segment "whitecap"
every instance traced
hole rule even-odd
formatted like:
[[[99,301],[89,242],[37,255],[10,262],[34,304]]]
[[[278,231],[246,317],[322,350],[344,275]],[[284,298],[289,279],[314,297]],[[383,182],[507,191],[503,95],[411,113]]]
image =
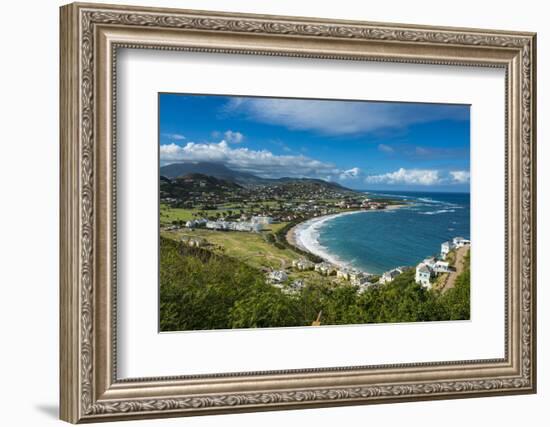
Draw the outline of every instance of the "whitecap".
[[[428,215],[433,215],[445,213],[453,213],[456,211],[453,209],[442,209],[440,210],[431,211],[425,212],[419,212],[419,214]]]

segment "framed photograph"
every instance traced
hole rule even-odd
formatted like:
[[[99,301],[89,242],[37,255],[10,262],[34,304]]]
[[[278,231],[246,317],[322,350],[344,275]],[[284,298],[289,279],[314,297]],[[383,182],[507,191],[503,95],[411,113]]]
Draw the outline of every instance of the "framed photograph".
[[[61,347],[60,351],[61,419],[74,423],[222,413],[530,393],[536,392],[536,331],[535,34],[528,33],[88,4],[73,4],[61,7]]]

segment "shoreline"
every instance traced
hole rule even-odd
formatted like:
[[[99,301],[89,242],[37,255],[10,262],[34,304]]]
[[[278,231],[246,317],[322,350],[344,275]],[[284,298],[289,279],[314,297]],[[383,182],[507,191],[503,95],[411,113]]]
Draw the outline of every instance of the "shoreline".
[[[326,248],[319,244],[317,231],[324,223],[335,218],[359,213],[380,212],[380,210],[372,210],[358,209],[360,210],[348,211],[311,218],[292,227],[286,234],[285,238],[289,244],[303,251],[308,252],[321,258],[325,261],[342,268],[352,268],[367,273],[369,272],[351,266],[350,262],[339,259],[336,255],[330,253]],[[393,210],[408,206],[408,204],[400,204],[386,207],[384,210]]]

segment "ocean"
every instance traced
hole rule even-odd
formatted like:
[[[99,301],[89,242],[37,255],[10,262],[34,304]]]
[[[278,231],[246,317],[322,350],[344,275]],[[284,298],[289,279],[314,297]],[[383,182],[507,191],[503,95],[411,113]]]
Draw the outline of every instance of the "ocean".
[[[470,193],[412,192],[378,192],[368,191],[371,198],[386,197],[412,202],[411,206],[391,210],[359,212],[351,214],[329,217],[319,221],[313,221],[301,227],[302,243],[306,243],[307,249],[336,263],[343,264],[374,274],[380,274],[394,267],[405,265],[413,266],[428,256],[440,254],[441,243],[454,237],[459,236],[470,239]]]

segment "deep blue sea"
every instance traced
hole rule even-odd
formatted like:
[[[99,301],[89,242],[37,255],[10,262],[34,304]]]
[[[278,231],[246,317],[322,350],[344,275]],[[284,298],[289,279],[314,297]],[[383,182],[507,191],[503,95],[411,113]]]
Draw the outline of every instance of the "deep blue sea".
[[[415,265],[427,256],[439,254],[441,243],[456,236],[470,238],[470,193],[412,192],[379,192],[367,191],[372,198],[387,196],[412,202],[411,206],[394,210],[372,211],[337,217],[325,222],[319,230],[318,243],[341,260],[357,268],[371,273],[378,274],[401,265]]]

